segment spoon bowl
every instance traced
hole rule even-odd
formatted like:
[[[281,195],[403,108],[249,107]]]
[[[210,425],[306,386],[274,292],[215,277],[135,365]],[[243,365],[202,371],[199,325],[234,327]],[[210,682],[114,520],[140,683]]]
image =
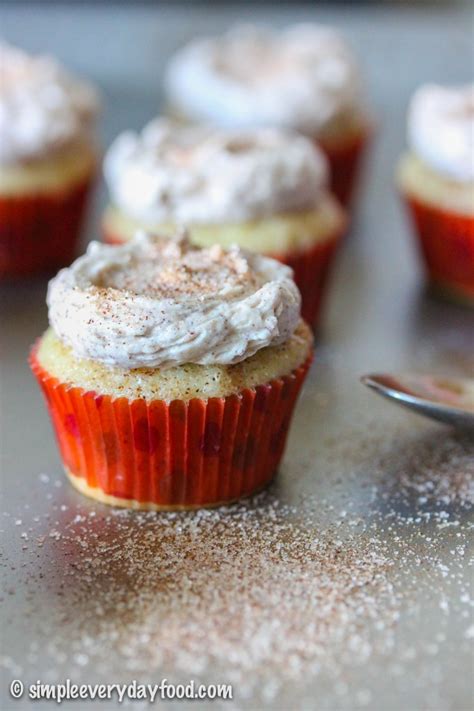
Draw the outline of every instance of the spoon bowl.
[[[397,374],[375,373],[362,376],[360,381],[379,394],[397,403],[422,415],[457,428],[474,431],[474,379],[447,377],[424,374]]]

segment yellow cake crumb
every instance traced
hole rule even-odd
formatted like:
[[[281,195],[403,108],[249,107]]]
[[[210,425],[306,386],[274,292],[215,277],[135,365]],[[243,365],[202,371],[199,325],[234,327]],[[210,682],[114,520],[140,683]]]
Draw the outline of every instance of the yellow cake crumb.
[[[48,193],[74,186],[87,178],[95,171],[98,160],[97,152],[94,146],[83,142],[60,150],[53,155],[49,154],[44,158],[25,161],[0,167],[0,196],[13,196],[34,193]]]
[[[397,168],[397,182],[402,192],[420,201],[439,208],[465,215],[474,215],[474,182],[462,183],[449,179],[434,171],[429,167],[413,153],[407,152],[402,157]]]
[[[344,211],[333,197],[326,194],[316,208],[309,211],[281,214],[249,222],[229,224],[187,225],[188,232],[192,241],[199,246],[206,247],[218,244],[224,248],[236,244],[250,251],[272,255],[300,252],[312,247],[316,244],[333,238],[344,229],[345,221]],[[130,240],[139,229],[162,235],[173,235],[178,227],[173,224],[160,224],[139,221],[127,215],[117,207],[110,205],[104,214],[103,225],[106,234],[124,241]]]
[[[41,339],[37,353],[38,362],[49,374],[63,383],[117,398],[173,401],[177,399],[187,401],[194,398],[224,397],[289,374],[306,361],[312,349],[313,336],[308,326],[301,320],[296,331],[283,345],[264,348],[239,364],[209,366],[190,364],[164,369],[156,368],[142,368],[130,370],[109,367],[93,360],[75,358],[71,349],[60,341],[51,328],[47,330]]]

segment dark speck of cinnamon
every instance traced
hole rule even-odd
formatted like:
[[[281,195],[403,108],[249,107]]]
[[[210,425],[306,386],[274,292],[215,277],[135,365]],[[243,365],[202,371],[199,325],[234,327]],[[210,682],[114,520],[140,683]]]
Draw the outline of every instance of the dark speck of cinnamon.
[[[258,285],[256,275],[248,269],[247,260],[239,253],[231,250],[225,251],[219,247],[204,249],[195,248],[186,243],[174,244],[170,247],[166,242],[158,242],[141,250],[124,265],[116,265],[102,272],[100,279],[95,283],[96,294],[104,299],[105,304],[100,304],[105,315],[111,302],[118,298],[122,299],[124,294],[149,296],[154,298],[171,299],[190,297],[204,297],[220,292],[223,286],[236,289],[240,292],[254,289]]]

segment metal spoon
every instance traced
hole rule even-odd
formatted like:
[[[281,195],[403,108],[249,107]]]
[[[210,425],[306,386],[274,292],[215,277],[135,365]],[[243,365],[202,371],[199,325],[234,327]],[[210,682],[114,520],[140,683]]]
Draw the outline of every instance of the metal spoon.
[[[425,374],[402,374],[398,375],[381,373],[361,376],[361,382],[374,390],[381,395],[392,400],[405,407],[413,410],[422,415],[458,428],[474,430],[474,379],[464,378],[450,378]]]

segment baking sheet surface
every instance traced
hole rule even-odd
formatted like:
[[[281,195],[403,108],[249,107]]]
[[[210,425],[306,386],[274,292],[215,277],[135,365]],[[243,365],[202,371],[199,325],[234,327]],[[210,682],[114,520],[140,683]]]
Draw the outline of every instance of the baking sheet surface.
[[[26,363],[28,347],[46,326],[45,281],[2,289],[2,498],[3,572],[2,709],[37,708],[26,696],[15,702],[7,695],[10,680],[80,683],[176,680],[234,684],[234,702],[195,702],[195,708],[420,709],[466,709],[472,705],[472,578],[469,566],[474,470],[474,445],[469,438],[396,409],[364,389],[357,379],[366,371],[416,369],[473,376],[474,313],[433,300],[422,286],[414,248],[392,183],[394,164],[404,142],[404,117],[409,94],[421,81],[468,81],[472,62],[466,12],[445,8],[405,10],[368,8],[307,10],[248,8],[247,15],[279,22],[312,17],[338,24],[347,32],[364,63],[378,126],[353,227],[338,261],[327,315],[317,342],[316,358],[297,410],[285,459],[275,486],[252,501],[217,512],[173,516],[116,512],[82,498],[64,480],[45,408]],[[169,6],[160,10],[52,6],[32,9],[19,5],[0,10],[3,36],[32,50],[48,47],[70,66],[95,78],[104,90],[103,146],[122,128],[139,128],[157,110],[164,57],[193,33],[219,29],[245,13],[234,9],[203,12]],[[102,189],[92,212],[86,238],[94,236],[105,197]],[[116,708],[116,702],[89,702],[85,708]],[[187,703],[160,701],[164,708],[179,708]]]

